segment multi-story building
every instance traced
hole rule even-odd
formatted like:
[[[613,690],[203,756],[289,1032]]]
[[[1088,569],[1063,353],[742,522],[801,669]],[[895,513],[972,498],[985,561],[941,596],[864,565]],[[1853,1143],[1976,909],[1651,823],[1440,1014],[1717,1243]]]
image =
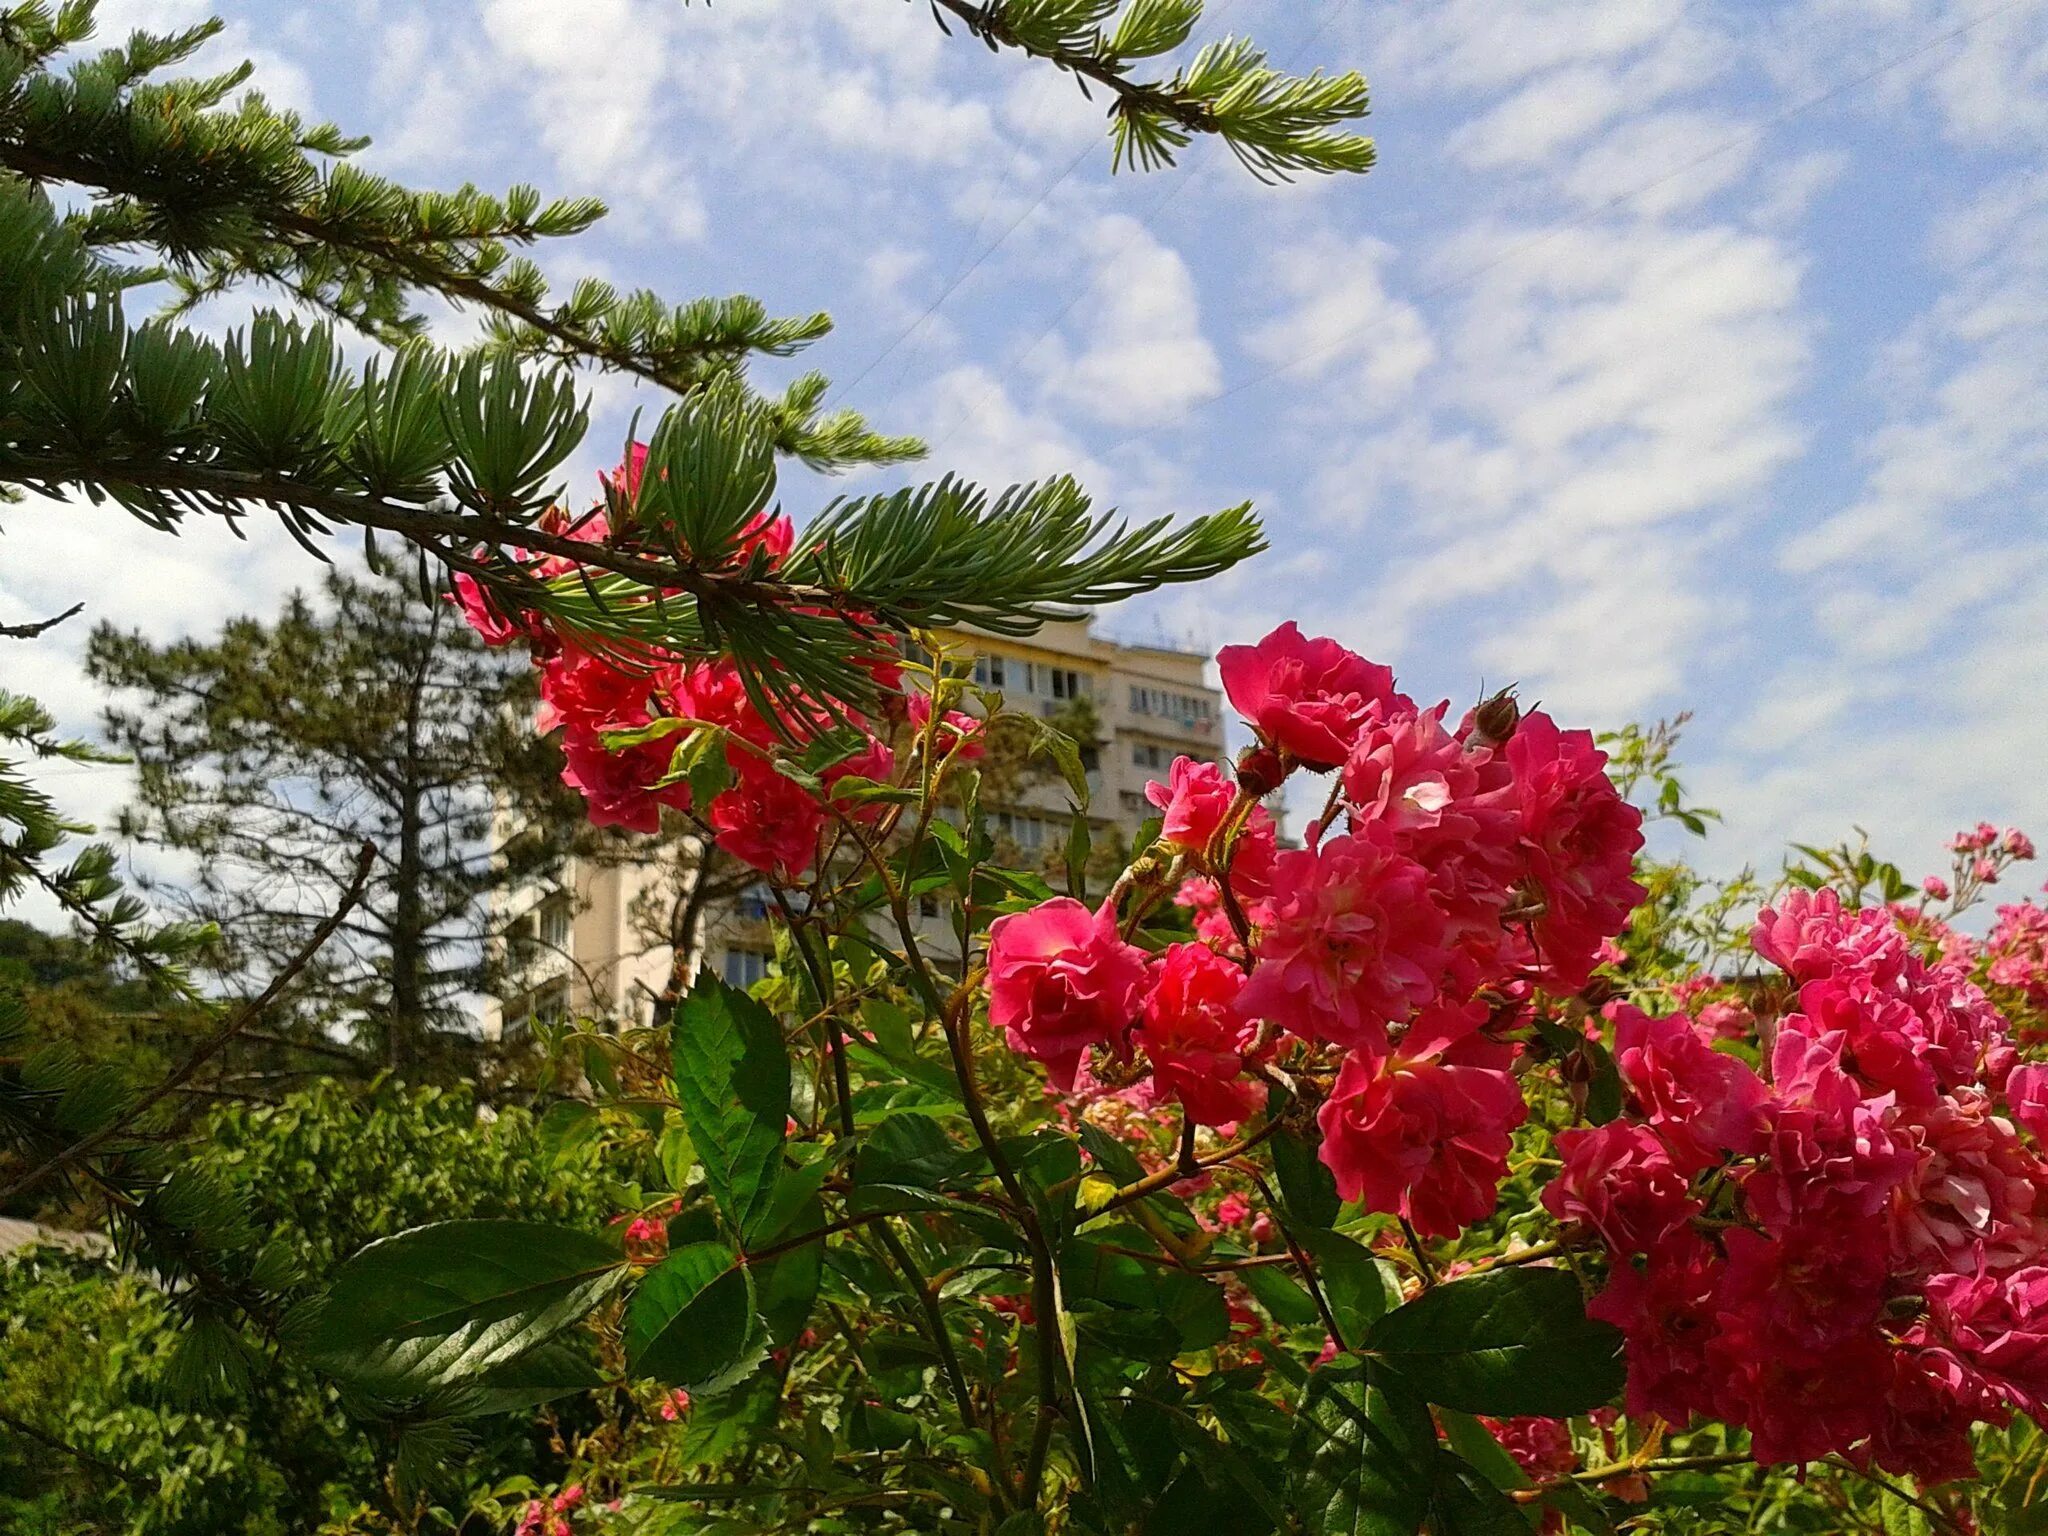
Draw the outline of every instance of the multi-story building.
[[[487,1004],[484,1029],[493,1034],[537,1015],[565,1014],[642,1019],[672,978],[674,949],[664,938],[693,898],[703,909],[690,970],[706,967],[741,986],[760,979],[772,958],[769,893],[760,885],[713,893],[693,886],[700,848],[686,838],[659,844],[660,856],[643,863],[610,861],[567,869],[548,887],[513,892],[505,900],[517,917],[509,926],[520,954],[528,956],[504,1001]],[[1054,717],[1081,700],[1093,704],[1099,738],[1084,755],[1095,825],[1131,835],[1152,811],[1144,793],[1148,780],[1164,779],[1175,757],[1223,758],[1222,696],[1207,681],[1207,655],[1168,647],[1122,643],[1097,634],[1086,618],[1047,625],[1026,640],[959,630],[972,655],[975,682],[1004,696],[1006,708]],[[1066,785],[1053,776],[1018,793],[1015,803],[989,807],[991,829],[1031,855],[1064,848],[1071,816]]]

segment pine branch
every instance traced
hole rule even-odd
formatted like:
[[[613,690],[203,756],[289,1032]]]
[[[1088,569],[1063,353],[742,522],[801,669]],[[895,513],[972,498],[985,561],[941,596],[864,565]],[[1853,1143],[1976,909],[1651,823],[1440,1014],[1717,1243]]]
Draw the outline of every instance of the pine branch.
[[[373,851],[367,844],[359,855],[353,880],[338,905],[258,996],[239,1007],[222,1027],[199,1046],[163,1080],[129,1104],[121,1116],[74,1141],[0,1190],[1,1206],[31,1187],[94,1151],[132,1125],[164,1098],[181,1088],[249,1025],[260,1018],[290,987],[363,896]]]
[[[1375,163],[1373,141],[1344,129],[1369,111],[1368,85],[1357,72],[1292,77],[1270,68],[1262,51],[1246,39],[1226,39],[1203,48],[1189,65],[1164,81],[1134,79],[1132,61],[1169,52],[1185,43],[1202,12],[1201,0],[1133,0],[1115,27],[1106,29],[1119,0],[929,0],[943,29],[943,13],[951,14],[994,52],[1008,47],[1038,58],[1110,92],[1114,163],[1149,170],[1164,167],[1199,133],[1219,137],[1257,178],[1287,180],[1292,172],[1363,173]]]
[[[0,638],[17,639],[33,639],[82,612],[86,605],[81,601],[53,617],[39,621],[17,624],[0,624]]]

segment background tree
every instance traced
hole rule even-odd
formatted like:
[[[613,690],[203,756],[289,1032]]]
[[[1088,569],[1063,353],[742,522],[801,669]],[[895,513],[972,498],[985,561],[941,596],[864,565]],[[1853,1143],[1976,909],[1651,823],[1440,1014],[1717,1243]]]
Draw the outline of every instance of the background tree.
[[[311,965],[298,1011],[305,1026],[346,1032],[374,1063],[411,1073],[461,1047],[476,993],[494,985],[494,892],[557,870],[579,832],[561,797],[557,750],[533,732],[530,670],[483,646],[446,601],[423,598],[412,577],[374,569],[367,575],[330,574],[319,600],[296,593],[275,619],[235,618],[216,637],[160,644],[104,624],[93,633],[86,662],[92,678],[128,696],[106,712],[106,731],[138,765],[139,795],[122,820],[123,834],[188,859],[196,871],[189,884],[162,886],[163,894],[222,931],[218,965],[251,991],[300,949],[346,888],[356,851],[367,842],[376,852],[365,899]],[[493,848],[493,816],[517,798],[522,836]]]

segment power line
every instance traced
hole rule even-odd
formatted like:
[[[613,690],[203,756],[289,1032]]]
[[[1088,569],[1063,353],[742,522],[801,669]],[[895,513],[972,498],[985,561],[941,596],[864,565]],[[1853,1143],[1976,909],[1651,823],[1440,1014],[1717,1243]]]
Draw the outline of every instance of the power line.
[[[1472,282],[1509,261],[1549,243],[1567,231],[1614,210],[1743,145],[1764,138],[1790,120],[1842,96],[2034,0],[2011,0],[1886,60],[1864,72],[1793,104],[1755,127],[1726,140],[1666,172],[1546,228],[1530,238],[1511,245],[1485,261],[1419,291],[1409,302],[1421,303]],[[1100,450],[1106,456],[1189,420],[1197,414],[1345,348],[1389,322],[1377,316],[1286,362],[1252,375],[1165,420],[1126,435]]]
[[[928,322],[947,301],[1074,173],[1086,159],[1099,150],[1100,140],[1092,138],[1011,222],[994,241],[979,253],[965,269],[956,273],[929,305],[847,384],[834,392],[842,401],[884,361]],[[1216,18],[1219,26],[1239,0],[1226,0]],[[986,213],[974,236],[977,243],[987,218]],[[1007,171],[1002,188],[1007,189],[1009,175]]]
[[[1144,215],[1134,220],[1133,227],[1119,247],[1100,263],[1094,275],[1069,298],[1018,358],[1019,365],[1028,360],[1084,299],[1089,298],[1141,236],[1152,233],[1152,222],[1177,195],[1215,163],[1214,159],[1186,169]],[[1320,39],[1349,1],[1329,0],[1323,18],[1293,51],[1286,67],[1293,68]],[[988,388],[977,403],[969,408],[932,450],[933,458],[986,409],[995,391]]]

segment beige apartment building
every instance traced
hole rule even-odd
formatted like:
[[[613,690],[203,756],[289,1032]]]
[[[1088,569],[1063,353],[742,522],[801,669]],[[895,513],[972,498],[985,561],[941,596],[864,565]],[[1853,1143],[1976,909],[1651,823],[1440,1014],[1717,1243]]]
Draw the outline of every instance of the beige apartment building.
[[[765,885],[709,891],[696,886],[699,846],[687,837],[679,842],[650,843],[650,860],[567,868],[553,882],[512,893],[505,902],[516,915],[508,925],[522,961],[505,998],[487,1003],[483,1028],[492,1037],[539,1016],[566,1015],[645,1020],[672,972],[674,917],[690,902],[702,907],[690,973],[707,967],[735,985],[748,985],[764,976],[773,954],[768,921],[773,908]],[[1162,779],[1180,754],[1221,761],[1224,749],[1221,693],[1208,684],[1206,653],[1116,641],[1095,633],[1091,619],[1049,624],[1027,640],[958,630],[972,654],[975,681],[1004,695],[1006,708],[1052,716],[1078,699],[1093,702],[1100,738],[1085,754],[1093,821],[1132,834],[1151,812],[1144,793],[1147,780]],[[1057,778],[1024,792],[1018,804],[990,807],[991,829],[1032,855],[1064,847],[1070,819],[1066,787]]]

